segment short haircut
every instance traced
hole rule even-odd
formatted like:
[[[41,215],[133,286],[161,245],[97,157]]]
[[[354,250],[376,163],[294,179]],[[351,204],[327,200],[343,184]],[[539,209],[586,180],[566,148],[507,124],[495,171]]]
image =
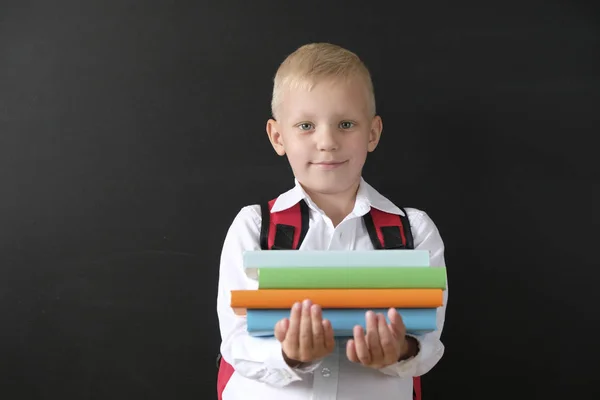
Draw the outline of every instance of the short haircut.
[[[278,69],[274,79],[271,107],[273,118],[277,119],[277,111],[283,99],[283,93],[288,89],[302,87],[309,90],[320,81],[332,79],[337,80],[348,80],[358,78],[363,81],[366,87],[370,110],[374,116],[376,109],[373,85],[370,73],[361,59],[353,52],[334,44],[326,43],[310,43],[302,46],[286,57]]]

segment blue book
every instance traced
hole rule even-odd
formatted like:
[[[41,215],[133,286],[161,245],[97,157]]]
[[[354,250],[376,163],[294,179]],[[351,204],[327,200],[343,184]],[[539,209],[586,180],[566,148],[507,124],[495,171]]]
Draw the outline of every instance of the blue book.
[[[354,326],[359,325],[366,329],[365,313],[369,309],[322,309],[323,319],[328,319],[332,324],[335,337],[351,337]],[[286,309],[249,309],[247,312],[247,327],[248,333],[252,336],[273,336],[275,324],[280,320],[284,318],[289,318],[290,311]],[[434,331],[437,325],[436,318],[437,308],[427,308],[423,309],[397,309],[402,318],[407,330],[407,333],[416,335]],[[373,309],[374,312],[385,315],[388,324],[387,309]]]
[[[287,250],[267,251],[260,250],[256,251],[246,251],[243,255],[243,264],[245,268],[295,267],[426,267],[430,266],[430,256],[428,250],[387,250],[383,251],[371,250],[357,250],[353,251],[333,250]]]

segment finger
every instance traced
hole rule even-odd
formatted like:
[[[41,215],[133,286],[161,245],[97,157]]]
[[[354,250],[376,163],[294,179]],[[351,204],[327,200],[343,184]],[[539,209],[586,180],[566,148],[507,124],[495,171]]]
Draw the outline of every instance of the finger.
[[[378,316],[374,312],[369,310],[366,314],[366,325],[367,329],[366,340],[368,348],[370,352],[371,358],[371,363],[378,363],[382,361],[383,355],[383,351],[381,347],[379,335],[378,330]]]
[[[355,346],[353,338],[347,341],[346,350],[347,358],[351,361],[355,363],[360,363],[360,361],[357,355]]]
[[[362,326],[355,326],[353,331],[354,335],[354,345],[359,362],[365,365],[371,365],[371,357]]]
[[[300,323],[299,338],[299,344],[300,354],[302,358],[301,362],[302,361],[306,361],[310,356],[312,352],[313,347],[312,338],[312,327],[310,311],[311,307],[311,303],[310,300],[304,300],[302,307]]]
[[[383,356],[384,361],[386,364],[392,362],[397,361],[400,356],[399,351],[398,340],[394,336],[392,332],[383,315],[378,315],[378,330]]]
[[[276,323],[274,331],[275,333],[275,337],[276,337],[278,341],[283,342],[285,339],[287,331],[289,327],[289,319],[285,318]]]
[[[290,312],[290,316],[288,328],[286,335],[286,341],[288,345],[292,348],[297,349],[299,344],[299,335],[300,315],[300,311],[301,307],[300,303],[295,303],[292,307]]]
[[[334,350],[335,344],[334,333],[333,328],[330,321],[325,319],[322,321],[323,331],[324,329],[325,347],[328,352],[330,352]]]
[[[390,321],[390,325],[394,335],[397,339],[406,336],[406,329],[404,324],[402,318],[395,308],[390,308],[388,311],[388,316]]]
[[[312,338],[312,344],[315,349],[322,349],[325,347],[325,343],[324,330],[322,322],[322,312],[320,306],[314,303],[311,308],[311,316]]]

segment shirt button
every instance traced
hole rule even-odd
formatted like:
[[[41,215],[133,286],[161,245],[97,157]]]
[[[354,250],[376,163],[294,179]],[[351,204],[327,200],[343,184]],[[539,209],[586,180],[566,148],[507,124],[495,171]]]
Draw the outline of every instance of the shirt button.
[[[329,368],[323,368],[321,372],[323,377],[327,377],[326,378],[330,376],[331,374],[331,372]]]

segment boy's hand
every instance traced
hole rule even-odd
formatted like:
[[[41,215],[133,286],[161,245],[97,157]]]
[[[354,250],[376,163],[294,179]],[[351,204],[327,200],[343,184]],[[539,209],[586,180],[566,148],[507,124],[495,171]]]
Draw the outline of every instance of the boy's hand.
[[[324,357],[333,351],[335,345],[333,331],[330,321],[322,319],[322,315],[320,306],[311,304],[310,300],[305,300],[303,304],[295,303],[291,310],[289,319],[283,319],[278,322],[275,327],[275,337],[281,342],[283,354],[286,361],[292,368],[303,363],[311,362]]]
[[[388,316],[391,323],[387,324],[385,317],[381,314],[377,315],[371,311],[366,312],[366,325],[367,331],[366,338],[361,326],[354,327],[354,339],[350,339],[347,343],[347,356],[349,360],[376,369],[385,367],[396,363],[403,359],[416,355],[417,349],[417,343],[415,339],[406,336],[406,330],[401,317],[393,307],[388,312]]]

